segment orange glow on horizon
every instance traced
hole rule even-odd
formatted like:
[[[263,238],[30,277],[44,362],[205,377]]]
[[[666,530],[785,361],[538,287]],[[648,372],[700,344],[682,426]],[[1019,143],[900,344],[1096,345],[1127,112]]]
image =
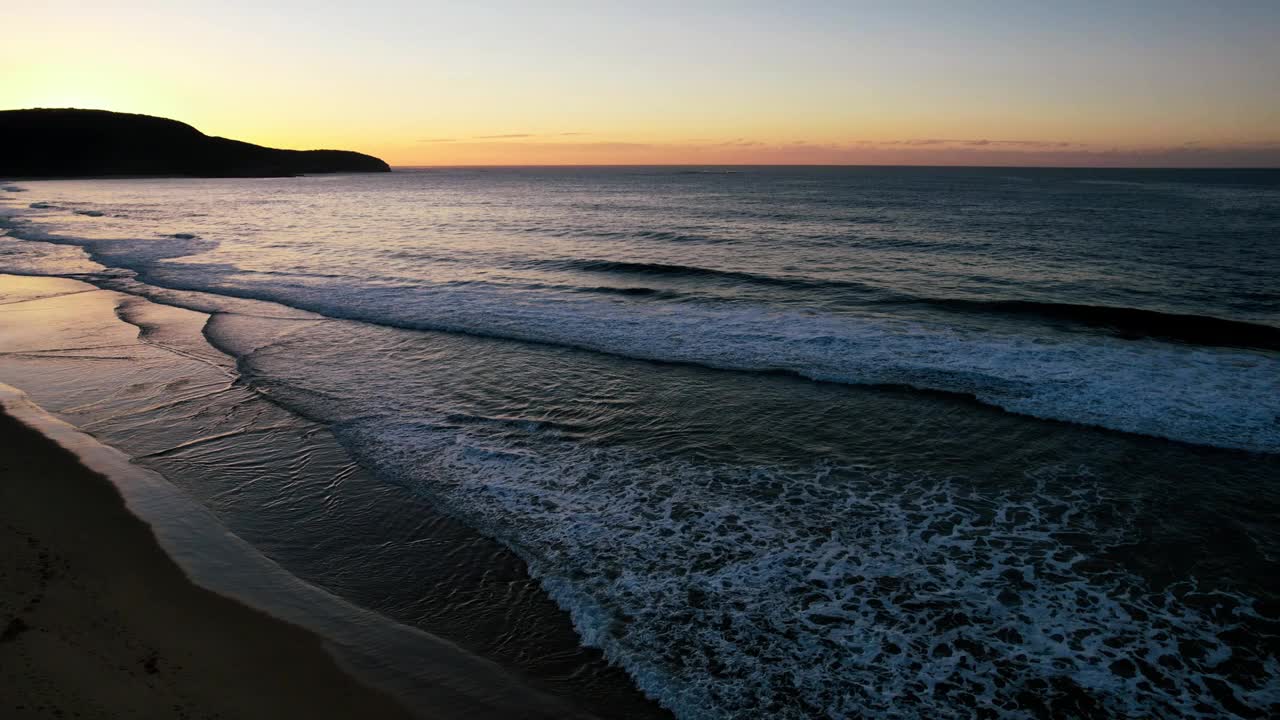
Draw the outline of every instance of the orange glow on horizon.
[[[754,7],[596,7],[549,14],[517,4],[503,9],[372,0],[360,7],[309,7],[306,23],[296,22],[301,9],[285,2],[229,0],[217,9],[189,0],[121,7],[50,0],[5,10],[9,61],[0,68],[0,108],[85,107],[157,115],[187,122],[206,133],[277,147],[351,149],[380,156],[393,165],[660,164],[1280,165],[1280,52],[1273,40],[1280,12],[1241,7],[1237,13],[1187,10],[1192,15],[1150,14],[1143,37],[1134,37],[1120,8],[1077,12],[1046,6],[1018,18],[989,18],[941,4],[932,10],[853,8],[819,2],[808,15]]]

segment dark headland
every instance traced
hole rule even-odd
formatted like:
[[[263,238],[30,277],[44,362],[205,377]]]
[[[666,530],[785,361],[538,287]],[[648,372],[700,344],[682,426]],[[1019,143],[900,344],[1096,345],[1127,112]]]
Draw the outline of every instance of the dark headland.
[[[269,148],[235,140],[205,135],[190,125],[165,118],[97,110],[65,109],[0,110],[0,175],[10,178],[128,176],[261,177],[340,172],[390,172],[388,164],[376,157],[345,150],[286,150]]]

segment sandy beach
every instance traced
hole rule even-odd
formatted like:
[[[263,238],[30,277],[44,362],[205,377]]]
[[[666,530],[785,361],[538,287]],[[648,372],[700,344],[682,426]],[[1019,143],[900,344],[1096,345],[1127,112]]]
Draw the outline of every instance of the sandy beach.
[[[409,716],[397,703],[344,674],[314,635],[193,585],[159,546],[149,527],[131,514],[110,482],[81,465],[74,456],[9,416],[0,416],[0,597],[0,695],[4,717],[159,718],[397,718]]]
[[[4,479],[6,493],[43,493],[44,511],[32,514],[23,503],[5,501],[7,523],[37,537],[93,537],[82,528],[99,526],[58,508],[65,498],[80,498],[78,484],[89,482],[106,494],[111,503],[74,502],[77,514],[109,513],[114,522],[132,522],[143,534],[137,543],[103,545],[95,536],[91,550],[114,552],[110,568],[162,565],[175,584],[234,612],[246,612],[264,626],[283,630],[290,643],[274,640],[276,632],[232,629],[207,621],[202,626],[231,649],[226,665],[269,682],[247,693],[272,692],[290,712],[264,716],[300,716],[314,702],[329,717],[375,717],[398,712],[378,695],[374,704],[335,701],[327,695],[349,687],[361,697],[371,695],[359,682],[386,694],[414,716],[436,718],[561,718],[586,716],[580,708],[530,685],[526,679],[450,640],[329,593],[334,556],[369,541],[356,535],[338,535],[323,517],[296,504],[279,510],[281,525],[265,535],[251,525],[227,526],[227,498],[281,482],[282,468],[307,468],[298,478],[327,477],[338,481],[321,492],[361,518],[371,516],[366,507],[413,508],[420,518],[429,512],[395,489],[361,475],[320,429],[230,383],[229,360],[200,339],[207,315],[150,303],[68,279],[3,276],[0,283],[0,412],[10,415],[6,431],[36,440],[5,440],[25,453],[5,452],[7,472],[19,477],[51,475],[26,458],[25,447],[68,450],[57,487]],[[404,580],[427,593],[469,592],[467,582],[432,565],[446,542],[478,542],[438,523],[420,553],[404,554]],[[155,650],[157,668],[197,668],[196,662],[162,660],[175,654],[222,662],[220,652],[165,630],[155,633],[173,643],[168,649],[148,639],[119,641],[144,660]],[[1,607],[0,628],[16,616],[15,637],[28,638],[33,627],[52,627],[52,620],[36,621],[24,610],[28,595],[39,594],[38,583]],[[302,688],[320,683],[330,691],[292,706],[296,694],[271,674],[286,666]],[[492,620],[461,611],[430,628],[485,627]],[[113,594],[124,610],[146,620],[160,615],[148,605],[129,606],[135,595]],[[192,425],[165,415],[187,406],[216,423]],[[209,466],[170,462],[189,448],[209,453]],[[186,608],[184,602],[147,591],[144,597],[165,607]],[[211,713],[226,706],[193,695],[192,707]],[[111,577],[106,564],[90,558],[74,564]],[[210,687],[226,687],[218,672],[199,670],[192,677],[215,678]],[[311,565],[294,565],[300,548],[311,555]],[[520,623],[516,631],[540,632],[542,625]],[[14,674],[5,682],[25,686],[33,684]],[[25,550],[25,536],[17,534],[10,544]],[[114,665],[134,667],[132,652]],[[367,594],[362,600],[376,605],[383,594]],[[39,576],[39,548],[29,561]],[[265,500],[246,500],[246,507],[261,509]],[[106,621],[84,621],[94,628],[113,627]],[[214,612],[197,609],[190,615],[214,618]],[[493,546],[480,544],[475,551],[490,556]],[[315,663],[339,679],[325,680]],[[293,647],[306,661],[288,659]],[[136,583],[141,569],[124,572]],[[273,461],[280,452],[298,459]],[[147,551],[133,560],[135,545]],[[236,709],[230,717],[254,717]],[[157,682],[143,667],[145,681]],[[236,422],[247,414],[250,426]]]

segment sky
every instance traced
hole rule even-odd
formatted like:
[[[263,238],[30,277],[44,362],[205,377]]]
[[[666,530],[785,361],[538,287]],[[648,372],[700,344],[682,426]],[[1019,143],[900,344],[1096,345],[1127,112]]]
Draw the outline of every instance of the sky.
[[[207,133],[278,147],[354,149],[381,157],[394,165],[643,164],[900,164],[1280,167],[1280,0],[1191,2],[1181,0],[876,2],[799,0],[779,1],[522,2],[379,0],[340,3],[222,0],[147,2],[17,0],[6,4],[0,76],[0,108],[86,107],[157,115],[182,120]]]

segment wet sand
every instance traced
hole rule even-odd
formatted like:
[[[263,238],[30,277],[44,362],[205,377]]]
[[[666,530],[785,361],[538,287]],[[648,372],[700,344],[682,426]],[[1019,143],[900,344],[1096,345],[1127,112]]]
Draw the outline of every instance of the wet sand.
[[[0,716],[7,718],[402,718],[410,715],[393,700],[346,675],[325,649],[320,637],[193,585],[158,544],[149,526],[130,513],[110,481],[82,466],[72,454],[11,417],[0,415]]]
[[[419,717],[480,719],[667,716],[642,697],[619,671],[579,649],[567,617],[540,594],[519,563],[475,533],[432,516],[430,508],[398,488],[363,475],[323,429],[272,404],[240,383],[232,360],[208,345],[201,333],[209,316],[64,278],[0,275],[0,408],[69,452],[123,495],[127,511],[155,535],[164,553],[197,585],[319,637],[346,673],[390,695]],[[380,570],[369,587],[349,585],[338,558],[358,548],[371,553]],[[586,682],[571,660],[593,659]],[[409,589],[412,605],[391,604]],[[472,601],[494,597],[492,606]],[[471,599],[454,607],[457,596]],[[303,708],[279,716],[299,716]]]

